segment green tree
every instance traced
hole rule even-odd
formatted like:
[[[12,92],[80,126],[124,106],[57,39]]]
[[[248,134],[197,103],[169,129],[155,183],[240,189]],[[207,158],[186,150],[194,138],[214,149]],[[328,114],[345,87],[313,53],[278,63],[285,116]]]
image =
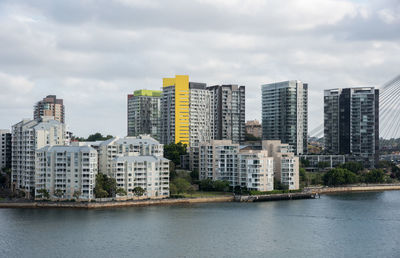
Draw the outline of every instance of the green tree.
[[[199,174],[198,169],[193,169],[195,170],[191,171],[190,176],[192,180],[192,182],[198,181],[199,179]]]
[[[47,199],[51,198],[50,197],[49,191],[43,188],[41,189],[39,189],[38,192],[42,197],[42,198]]]
[[[86,140],[87,141],[91,141],[89,142],[96,141],[102,141],[107,140],[111,138],[113,138],[113,136],[111,135],[103,136],[101,133],[97,132],[97,133],[90,135],[89,136]]]
[[[98,188],[96,189],[95,187],[95,194],[96,198],[107,198],[109,196],[107,191],[103,190],[105,189]]]
[[[332,186],[334,186],[357,183],[358,179],[356,174],[346,169],[340,168],[334,168],[329,171],[324,175],[323,180],[325,185]]]
[[[391,170],[391,177],[394,178],[398,178],[396,179],[400,180],[400,168],[398,166],[394,165],[392,165]]]
[[[167,144],[164,145],[164,157],[172,161],[176,166],[180,166],[180,156],[182,155],[186,155],[187,153],[187,145],[182,143],[183,142],[180,142],[176,144],[175,143]]]
[[[54,195],[59,198],[63,197],[64,193],[64,191],[60,189],[56,189],[54,192]]]
[[[182,178],[176,178],[173,182],[177,189],[177,193],[179,194],[187,192],[187,190],[191,187],[190,183],[186,180]]]
[[[300,167],[299,170],[299,174],[300,184],[303,186],[308,186],[310,182],[309,182],[310,180],[305,169],[302,167]]]
[[[225,192],[229,190],[229,185],[230,185],[228,181],[217,180],[213,182],[213,190],[216,191]]]
[[[326,167],[330,167],[330,163],[325,161],[320,161],[322,162],[318,162],[318,168],[323,169],[328,168]]]
[[[346,162],[339,167],[345,169],[346,169],[356,174],[359,174],[364,168],[364,166],[359,162]]]
[[[134,195],[139,197],[144,195],[146,191],[141,187],[137,186],[138,187],[135,187],[132,191]]]
[[[114,197],[117,189],[117,184],[115,179],[107,176],[107,175],[100,173],[99,172],[96,176],[96,185],[94,191],[95,189],[95,194],[97,198]],[[108,195],[104,197],[104,191],[103,193],[104,190],[107,194]],[[99,197],[100,194],[103,197]]]
[[[281,181],[276,179],[274,179],[274,189],[277,190],[288,190],[289,186],[286,184],[281,183]]]
[[[385,168],[387,169],[393,167],[391,166],[396,165],[393,162],[384,160],[380,160],[382,161],[379,161],[377,167],[380,168],[384,169]]]
[[[309,160],[302,158],[300,160],[300,166],[303,167],[309,167],[310,163]]]
[[[245,141],[261,141],[261,138],[255,136],[251,134],[245,133]]]
[[[365,176],[365,182],[368,183],[383,183],[384,181],[384,172],[380,169],[372,169],[372,170],[366,173]]]
[[[187,189],[187,193],[191,195],[192,198],[194,191],[195,193],[195,189],[194,186],[191,186]]]
[[[116,194],[120,196],[126,196],[127,194],[128,193],[124,190],[126,189],[120,188],[119,187],[116,191]]]
[[[75,199],[79,199],[79,198],[81,195],[81,191],[79,190],[75,190],[73,194],[73,196]]]
[[[205,180],[200,180],[199,185],[200,190],[205,191],[213,191],[214,189],[213,181],[210,179],[203,179]]]
[[[170,188],[169,186],[170,191],[170,195],[176,195],[177,193],[177,187],[174,185],[176,184],[170,183]]]

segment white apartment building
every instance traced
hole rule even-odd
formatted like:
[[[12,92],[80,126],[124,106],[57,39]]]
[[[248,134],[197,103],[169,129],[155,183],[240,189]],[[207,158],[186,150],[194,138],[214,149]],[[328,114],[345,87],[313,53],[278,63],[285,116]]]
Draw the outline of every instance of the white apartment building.
[[[198,167],[199,143],[209,141],[214,138],[213,133],[214,118],[212,110],[213,92],[206,89],[206,84],[202,83],[197,83],[189,82],[189,136],[189,168],[192,170],[199,168]]]
[[[231,186],[235,186],[239,185],[239,175],[238,164],[239,144],[233,144],[231,140],[213,140],[209,142],[204,142],[200,144],[199,151],[199,179],[201,180],[205,179],[218,180],[222,180],[229,181]]]
[[[199,150],[199,179],[224,180],[229,182],[232,187],[240,186],[241,187],[246,187],[251,190],[264,191],[269,191],[273,190],[274,174],[273,158],[269,156],[267,151],[263,150],[240,150],[239,145],[237,144],[233,144],[231,140],[212,140],[214,141],[201,143]]]
[[[239,155],[240,173],[240,185],[248,187],[246,189],[261,191],[270,191],[274,190],[274,162],[273,158],[268,156],[268,151],[264,150],[241,150]]]
[[[111,164],[114,158],[118,156],[150,156],[163,157],[163,145],[153,138],[147,135],[140,135],[136,137],[126,137],[122,138],[116,137],[105,141],[101,143],[98,149],[99,153],[99,172],[111,176],[112,174],[112,168]]]
[[[4,168],[10,168],[11,166],[11,135],[10,130],[4,129],[0,129],[0,170]]]
[[[35,151],[47,145],[65,145],[65,125],[58,121],[52,119],[52,117],[44,117],[40,120],[24,120],[12,126],[12,182],[15,189],[25,191],[28,197],[35,187]]]
[[[288,144],[282,144],[279,140],[263,141],[258,150],[251,147],[246,147],[240,148],[238,144],[233,144],[231,140],[212,140],[214,141],[201,143],[199,151],[199,179],[224,180],[228,181],[233,188],[234,186],[246,187],[251,190],[264,191],[270,191],[274,189],[274,180],[278,180],[283,184],[287,185],[290,190],[299,189],[299,158],[295,156],[293,152],[290,152],[291,148]]]
[[[128,196],[134,196],[133,189],[136,187],[140,187],[145,190],[145,195],[149,198],[164,198],[169,196],[169,160],[162,157],[152,156],[118,156],[112,160],[112,177],[116,179],[117,183],[117,187],[123,188],[127,193]]]
[[[279,140],[267,140],[262,142],[262,149],[267,150],[269,154],[274,160],[274,171],[275,179],[280,180],[281,184],[287,185],[289,190],[295,190],[299,189],[299,157],[295,156],[293,152],[290,152],[292,147],[288,144],[284,144]]]
[[[40,189],[46,189],[49,193],[51,198],[74,199],[77,195],[79,199],[84,199],[89,200],[94,198],[94,191],[96,176],[98,171],[97,158],[98,155],[96,150],[88,146],[46,146],[36,151],[35,170],[35,198],[43,198],[42,194],[40,193]],[[64,193],[61,197],[56,196],[55,191],[60,190]]]

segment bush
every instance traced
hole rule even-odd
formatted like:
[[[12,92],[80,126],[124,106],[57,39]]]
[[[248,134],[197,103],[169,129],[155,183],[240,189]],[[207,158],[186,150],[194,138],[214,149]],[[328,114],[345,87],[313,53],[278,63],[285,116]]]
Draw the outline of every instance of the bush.
[[[199,185],[199,189],[203,191],[214,191],[225,192],[229,190],[229,185],[230,185],[228,181],[218,180],[212,181],[214,180],[208,179],[204,179],[206,180],[200,180]]]
[[[333,186],[349,184],[353,184],[359,181],[356,174],[346,169],[340,168],[334,168],[336,169],[332,169],[325,174],[323,178],[324,184],[329,186]]]
[[[384,178],[384,172],[380,169],[374,169],[365,174],[365,182],[368,183],[383,183],[385,181]]]
[[[342,168],[352,172],[356,174],[359,174],[364,168],[364,166],[359,162],[347,162],[341,165],[340,164],[340,168]]]
[[[189,182],[183,178],[176,178],[173,182],[174,186],[175,185],[177,193],[179,194],[184,193],[186,193],[191,186]]]
[[[127,194],[128,193],[124,190],[126,189],[120,188],[119,187],[116,191],[116,194],[120,196],[126,196]]]
[[[139,197],[144,195],[146,191],[141,187],[137,186],[139,187],[135,187],[132,191],[134,195]]]

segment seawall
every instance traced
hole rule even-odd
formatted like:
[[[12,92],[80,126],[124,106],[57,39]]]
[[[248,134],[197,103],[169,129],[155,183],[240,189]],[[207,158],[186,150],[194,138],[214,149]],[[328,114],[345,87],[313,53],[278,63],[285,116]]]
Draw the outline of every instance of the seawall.
[[[224,202],[232,202],[235,198],[232,196],[221,196],[219,197],[209,197],[191,198],[169,199],[163,199],[132,201],[124,201],[102,202],[0,202],[0,208],[59,208],[92,209],[110,208],[125,207],[139,206],[158,205],[165,205],[184,204],[201,203]]]
[[[235,201],[240,202],[253,202],[274,201],[286,200],[307,199],[311,199],[315,198],[315,193],[286,193],[282,194],[278,194],[260,195],[240,196],[235,196]]]
[[[375,191],[379,191],[396,190],[400,190],[400,185],[367,185],[361,186],[357,185],[359,186],[352,186],[332,187],[311,188],[306,189],[312,193],[325,194],[333,193],[350,192],[356,192]]]

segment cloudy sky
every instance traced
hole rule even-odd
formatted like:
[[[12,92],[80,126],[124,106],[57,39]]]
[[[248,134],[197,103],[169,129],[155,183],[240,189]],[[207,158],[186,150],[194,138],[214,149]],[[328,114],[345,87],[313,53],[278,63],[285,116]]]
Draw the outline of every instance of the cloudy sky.
[[[277,0],[273,1],[249,0],[94,0],[65,1],[45,0],[26,1],[10,0],[0,0],[0,128],[9,128],[23,118],[31,118],[34,103],[50,93],[64,99],[66,107],[66,122],[75,135],[84,136],[99,131],[104,134],[126,135],[126,94],[138,89],[160,89],[163,78],[181,74],[189,75],[191,81],[204,82],[210,85],[231,83],[246,85],[246,120],[261,118],[260,84],[293,79],[309,82],[309,128],[312,129],[323,122],[323,89],[354,86],[380,86],[400,73],[400,0],[349,1],[339,0]]]

